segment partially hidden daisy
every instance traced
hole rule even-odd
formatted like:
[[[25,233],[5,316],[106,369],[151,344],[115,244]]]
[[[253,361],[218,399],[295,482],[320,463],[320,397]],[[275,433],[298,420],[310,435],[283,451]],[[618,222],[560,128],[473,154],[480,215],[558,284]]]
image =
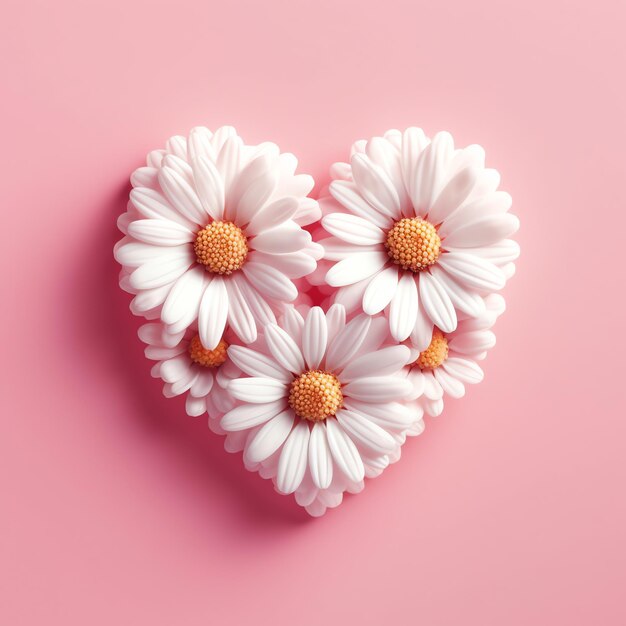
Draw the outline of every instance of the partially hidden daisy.
[[[160,318],[174,336],[196,322],[202,345],[211,350],[217,348],[227,324],[243,342],[255,341],[257,334],[257,325],[275,321],[275,311],[280,304],[294,300],[299,292],[293,280],[305,276],[315,269],[321,250],[302,226],[319,219],[320,211],[316,201],[307,197],[314,184],[310,175],[295,175],[297,160],[293,154],[282,154],[274,143],[246,146],[233,128],[224,126],[213,133],[208,128],[196,127],[187,138],[176,136],[169,139],[165,150],[155,150],[148,155],[147,166],[137,169],[131,177],[132,189],[127,212],[117,221],[125,236],[115,247],[115,257],[122,265],[121,286],[135,295],[130,309],[149,319]]]
[[[241,432],[245,467],[272,479],[278,491],[284,494],[295,493],[296,501],[312,515],[321,515],[327,508],[340,504],[344,491],[356,492],[362,489],[364,476],[376,476],[391,462],[397,459],[406,431],[416,420],[402,400],[414,391],[403,370],[410,357],[410,349],[402,345],[382,346],[388,338],[386,320],[361,314],[346,323],[345,308],[334,304],[325,315],[320,307],[306,308],[303,316],[294,308],[288,309],[278,324],[268,324],[255,347],[231,346],[228,351],[230,358],[247,376],[231,381],[227,389],[240,404],[224,415],[220,424],[225,432]]]
[[[151,375],[164,381],[163,394],[169,398],[185,394],[187,414],[195,417],[208,413],[211,418],[218,418],[234,407],[235,402],[226,389],[230,381],[241,376],[241,372],[228,356],[228,349],[231,343],[238,340],[232,331],[224,335],[213,350],[206,348],[202,343],[197,329],[191,327],[176,334],[169,333],[166,326],[160,321],[145,323],[138,330],[139,337],[146,344],[145,357],[156,362],[151,369]]]
[[[411,402],[416,406],[415,415],[425,412],[431,416],[437,416],[443,412],[445,395],[457,399],[464,396],[466,384],[477,384],[483,380],[484,374],[478,362],[483,360],[496,341],[495,334],[490,330],[496,320],[505,309],[505,300],[498,294],[491,294],[485,298],[485,311],[477,317],[461,319],[455,331],[446,333],[435,327],[429,345],[422,351],[413,349],[409,363],[404,369],[413,387]]]
[[[484,310],[484,296],[501,289],[514,270],[513,262],[519,254],[519,247],[510,237],[518,228],[518,219],[509,212],[512,197],[498,188],[500,177],[496,170],[485,168],[483,148],[475,145],[455,150],[451,134],[441,131],[430,141],[421,129],[410,128],[402,133],[397,130],[354,144],[350,163],[337,163],[331,169],[330,197],[321,201],[323,213],[322,226],[332,236],[323,238],[325,282],[337,290],[335,302],[342,303],[350,310],[360,308],[372,316],[384,310],[393,338],[398,342],[409,339],[418,350],[425,350],[429,344],[435,327],[445,333],[453,333],[461,316],[478,317]]]

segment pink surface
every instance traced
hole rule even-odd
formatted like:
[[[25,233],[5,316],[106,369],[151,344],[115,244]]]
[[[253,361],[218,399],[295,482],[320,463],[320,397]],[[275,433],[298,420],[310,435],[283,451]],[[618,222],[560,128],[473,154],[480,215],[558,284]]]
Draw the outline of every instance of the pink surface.
[[[39,3],[9,2],[0,10],[2,225],[2,435],[0,439],[0,623],[9,625],[214,624],[426,624],[430,625],[625,624],[623,595],[626,527],[623,308],[625,90],[622,76],[625,63],[623,2],[526,2],[515,8],[497,1],[409,2],[146,2],[109,0],[101,4],[63,1]],[[497,324],[498,344],[485,363],[486,379],[406,445],[402,460],[337,510],[316,521],[242,467],[240,456],[228,455],[202,419],[186,418],[181,400],[165,401],[144,357],[112,257],[116,217],[126,202],[129,172],[170,135],[199,124],[233,123],[251,143],[270,138],[300,157],[302,167],[324,184],[329,163],[344,158],[352,140],[396,127],[419,124],[429,133],[448,128],[460,144],[483,143],[491,166],[499,168],[522,222],[519,273],[505,289],[509,309]]]

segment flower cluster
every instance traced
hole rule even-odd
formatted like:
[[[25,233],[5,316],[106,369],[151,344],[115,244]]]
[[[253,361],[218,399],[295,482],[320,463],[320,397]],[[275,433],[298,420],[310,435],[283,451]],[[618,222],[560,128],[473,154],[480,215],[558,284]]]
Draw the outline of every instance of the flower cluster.
[[[273,481],[278,492],[291,495],[314,517],[341,503],[344,492],[359,493],[366,477],[375,477],[398,458],[406,437],[423,432],[423,415],[440,415],[446,397],[461,398],[467,384],[479,383],[484,375],[478,363],[496,342],[491,328],[505,306],[498,292],[512,275],[520,247],[509,237],[519,228],[508,193],[498,191],[499,173],[484,166],[484,152],[478,145],[456,150],[449,133],[439,133],[431,140],[419,129],[395,130],[353,145],[350,162],[333,164],[328,192],[318,202],[308,197],[315,183],[309,175],[296,174],[297,160],[271,143],[247,146],[232,127],[209,130],[198,126],[186,137],[173,136],[163,149],[149,153],[146,166],[133,172],[129,205],[117,223],[124,236],[114,249],[121,267],[120,286],[133,295],[131,310],[149,321],[138,330],[148,359],[155,361],[151,375],[164,380],[164,396],[184,395],[189,416],[208,415],[210,429],[224,436],[227,451],[243,451],[244,466]]]

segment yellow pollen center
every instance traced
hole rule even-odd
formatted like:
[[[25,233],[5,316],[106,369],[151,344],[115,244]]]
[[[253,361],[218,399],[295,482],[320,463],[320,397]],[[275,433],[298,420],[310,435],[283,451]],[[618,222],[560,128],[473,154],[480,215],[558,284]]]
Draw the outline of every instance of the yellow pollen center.
[[[333,374],[318,370],[311,370],[302,374],[292,382],[289,397],[289,404],[296,414],[301,418],[315,422],[324,420],[328,417],[334,416],[343,403],[343,396],[340,382]]]
[[[247,240],[242,230],[232,222],[220,221],[215,221],[198,231],[193,247],[196,255],[197,262],[204,266],[207,270],[221,275],[228,274],[240,269],[245,263],[248,253]]]
[[[394,226],[388,231],[385,246],[390,258],[403,269],[418,272],[422,271],[435,263],[440,255],[441,241],[436,228],[429,222],[419,217],[413,218],[404,218],[396,222]]]
[[[448,357],[449,350],[447,338],[439,329],[435,328],[433,334],[431,342],[426,350],[420,353],[419,358],[413,363],[422,370],[433,370],[443,364]]]
[[[212,350],[206,349],[202,344],[198,335],[195,335],[191,341],[189,347],[189,354],[192,361],[204,367],[217,367],[221,365],[226,361],[228,345],[224,339],[221,339],[216,348]]]

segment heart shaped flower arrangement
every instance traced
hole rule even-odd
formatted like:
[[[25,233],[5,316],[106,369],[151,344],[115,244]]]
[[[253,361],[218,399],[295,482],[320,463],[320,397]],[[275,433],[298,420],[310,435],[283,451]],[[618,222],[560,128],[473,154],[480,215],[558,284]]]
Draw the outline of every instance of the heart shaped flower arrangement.
[[[121,265],[120,286],[133,295],[131,311],[149,320],[138,330],[148,359],[154,361],[152,376],[163,379],[166,398],[184,394],[189,416],[207,415],[211,430],[225,436],[225,449],[242,453],[245,467],[272,480],[278,493],[289,494],[314,517],[341,503],[344,492],[357,493],[364,488],[364,479],[375,477],[398,458],[406,437],[422,433],[425,415],[440,415],[446,397],[461,398],[467,384],[479,383],[484,376],[479,364],[496,341],[491,328],[506,306],[498,293],[513,274],[520,247],[510,237],[519,227],[518,219],[510,213],[511,196],[499,190],[499,172],[485,167],[485,152],[477,145],[456,149],[449,133],[440,132],[431,140],[419,129],[395,130],[353,145],[349,162],[332,165],[331,182],[318,202],[308,196],[315,183],[310,176],[296,173],[297,159],[271,143],[246,145],[231,126],[215,131],[197,126],[186,137],[173,136],[163,149],[150,152],[146,165],[132,173],[130,202],[117,223],[124,236],[115,247],[115,257]]]

